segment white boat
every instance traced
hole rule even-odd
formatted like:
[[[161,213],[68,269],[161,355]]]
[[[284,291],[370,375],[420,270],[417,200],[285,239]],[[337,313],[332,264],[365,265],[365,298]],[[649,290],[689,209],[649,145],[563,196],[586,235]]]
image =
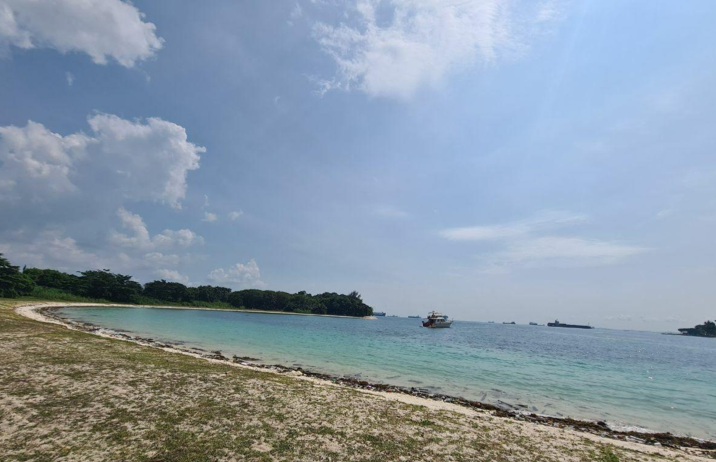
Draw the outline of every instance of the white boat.
[[[428,314],[427,320],[422,323],[423,327],[432,328],[449,328],[454,321],[449,320],[447,316],[440,313],[436,311],[433,311]]]

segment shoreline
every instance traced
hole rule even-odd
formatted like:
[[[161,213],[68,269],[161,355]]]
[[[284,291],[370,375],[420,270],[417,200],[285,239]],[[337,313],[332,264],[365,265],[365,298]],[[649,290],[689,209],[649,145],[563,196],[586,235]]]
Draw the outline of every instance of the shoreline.
[[[170,352],[182,354],[220,364],[258,371],[268,372],[325,385],[354,389],[366,393],[380,396],[386,399],[426,407],[432,410],[447,410],[469,415],[473,413],[487,414],[506,420],[514,420],[578,432],[582,435],[628,445],[643,445],[655,449],[662,447],[681,450],[686,448],[699,450],[712,457],[716,454],[716,442],[665,433],[652,433],[611,429],[607,423],[535,414],[512,406],[499,406],[447,395],[428,393],[415,388],[410,388],[318,373],[295,367],[255,363],[258,359],[235,356],[229,359],[218,351],[208,352],[204,350],[183,348],[177,344],[162,342],[130,335],[87,323],[72,321],[61,317],[54,312],[58,309],[68,307],[91,307],[102,306],[213,310],[225,311],[258,312],[251,310],[225,310],[213,308],[189,307],[161,307],[113,304],[55,302],[34,302],[15,306],[14,310],[17,314],[37,321],[59,325],[69,329],[93,334],[102,337],[121,340]],[[275,314],[297,314],[293,313],[270,313]]]
[[[222,311],[248,313],[282,315],[324,317],[349,319],[376,320],[376,316],[365,316],[361,317],[353,316],[323,314],[301,313],[280,311],[258,310],[231,308],[197,307],[189,306],[153,305],[126,304],[112,303],[67,302],[66,302],[50,302],[53,303],[61,303],[63,307],[106,307],[129,308],[151,308],[164,309],[187,310],[210,311]],[[36,302],[39,303],[51,303],[49,302]]]

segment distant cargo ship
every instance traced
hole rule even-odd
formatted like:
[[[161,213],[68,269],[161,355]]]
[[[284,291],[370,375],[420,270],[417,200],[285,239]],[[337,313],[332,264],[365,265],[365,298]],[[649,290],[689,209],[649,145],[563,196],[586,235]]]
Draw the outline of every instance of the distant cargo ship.
[[[548,323],[549,328],[550,327],[558,327],[569,328],[590,329],[594,329],[594,327],[593,326],[585,325],[577,325],[560,323],[557,319],[554,323]]]
[[[413,315],[415,316],[408,316],[408,318],[420,319],[422,317],[418,315]]]
[[[384,312],[374,312],[373,315],[376,316],[385,317],[386,315],[386,313]]]

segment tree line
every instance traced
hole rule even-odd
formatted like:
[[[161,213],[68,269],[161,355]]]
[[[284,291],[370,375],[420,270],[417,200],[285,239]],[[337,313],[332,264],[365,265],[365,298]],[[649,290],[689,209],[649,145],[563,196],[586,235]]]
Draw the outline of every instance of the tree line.
[[[292,294],[286,292],[252,289],[233,291],[229,288],[206,285],[191,288],[181,283],[162,280],[156,280],[143,285],[133,280],[132,276],[113,273],[109,270],[87,270],[75,275],[51,269],[25,268],[21,271],[18,266],[14,266],[0,254],[0,297],[13,298],[24,296],[49,294],[53,296],[69,295],[91,299],[122,303],[155,305],[162,303],[195,306],[212,306],[310,314],[325,314],[362,317],[372,315],[373,309],[362,301],[360,294],[355,291],[345,295],[335,293],[309,294],[304,291]]]

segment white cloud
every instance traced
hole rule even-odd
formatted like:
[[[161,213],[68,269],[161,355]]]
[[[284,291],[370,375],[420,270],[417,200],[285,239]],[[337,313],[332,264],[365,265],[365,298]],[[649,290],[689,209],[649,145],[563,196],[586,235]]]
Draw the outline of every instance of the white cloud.
[[[232,221],[236,221],[237,219],[243,215],[243,211],[239,210],[240,211],[233,211],[228,214],[228,218]]]
[[[68,86],[73,86],[75,78],[73,74],[69,72],[66,72],[65,75]]]
[[[0,202],[24,199],[33,202],[75,192],[77,189],[71,178],[76,163],[85,156],[87,147],[95,141],[81,133],[63,137],[48,130],[41,124],[29,121],[26,127],[18,127],[12,126],[0,127]]]
[[[493,225],[482,225],[466,227],[449,228],[441,231],[440,234],[449,240],[460,241],[500,240],[514,238],[541,231],[555,229],[587,222],[589,218],[585,215],[561,211],[545,211],[530,219],[508,223]]]
[[[151,267],[169,266],[174,266],[178,265],[181,259],[178,255],[174,254],[164,254],[160,252],[148,252],[143,257],[144,261]]]
[[[168,281],[174,282],[178,282],[183,284],[188,285],[190,282],[189,278],[185,275],[183,275],[176,270],[164,269],[159,269],[154,272],[159,278]]]
[[[520,55],[527,47],[527,43],[540,27],[559,17],[559,7],[555,1],[537,2],[516,2],[509,0],[461,0],[457,1],[431,0],[356,0],[355,9],[345,19],[349,24],[332,25],[321,23],[314,25],[314,35],[321,47],[335,62],[337,69],[336,77],[317,81],[321,93],[338,88],[348,90],[357,89],[371,96],[382,96],[408,99],[421,87],[437,85],[445,76],[456,69],[470,67],[477,61],[493,63],[504,57]]]
[[[142,218],[137,214],[131,213],[121,206],[117,213],[123,227],[130,232],[125,234],[114,231],[110,234],[109,239],[110,243],[119,246],[135,250],[147,251],[157,249],[178,247],[185,248],[198,244],[204,244],[203,238],[187,228],[175,231],[166,229],[159,234],[151,236]],[[157,253],[151,253],[152,257],[157,257]]]
[[[216,214],[215,213],[205,212],[204,213],[204,217],[202,220],[202,221],[207,222],[215,222],[218,218]]]
[[[95,136],[87,136],[81,132],[63,137],[50,131],[41,124],[30,121],[25,127],[0,127],[0,201],[57,199],[69,193],[78,192],[80,182],[87,190],[83,193],[103,197],[114,194],[120,203],[126,199],[155,201],[169,204],[175,208],[181,208],[180,202],[185,196],[187,187],[186,178],[189,171],[199,168],[199,154],[206,150],[188,141],[185,128],[158,118],[149,118],[146,122],[125,120],[113,115],[98,114],[88,120]]]
[[[260,278],[260,270],[254,259],[245,264],[239,263],[227,269],[219,268],[210,272],[206,279],[220,285],[230,285],[237,288],[263,288],[267,286]]]
[[[290,18],[287,22],[288,26],[293,26],[295,21],[299,19],[303,16],[303,12],[302,8],[299,3],[296,3],[294,7],[291,11],[290,14]]]
[[[125,197],[137,200],[152,200],[167,203],[175,208],[181,208],[180,201],[186,194],[186,178],[188,171],[199,168],[200,153],[205,152],[205,148],[197,146],[188,141],[185,129],[179,125],[156,118],[149,118],[146,122],[125,120],[113,115],[99,114],[89,119],[89,123],[96,135],[99,151],[96,161],[101,164],[105,172],[114,176]]]
[[[54,0],[49,2],[42,0],[0,0],[0,53],[8,53],[11,46],[22,49],[51,48],[63,53],[74,52],[87,53],[96,64],[106,64],[111,58],[124,67],[132,67],[138,62],[149,58],[162,48],[163,40],[156,35],[154,23],[144,21],[144,14],[130,3],[119,0]]]

